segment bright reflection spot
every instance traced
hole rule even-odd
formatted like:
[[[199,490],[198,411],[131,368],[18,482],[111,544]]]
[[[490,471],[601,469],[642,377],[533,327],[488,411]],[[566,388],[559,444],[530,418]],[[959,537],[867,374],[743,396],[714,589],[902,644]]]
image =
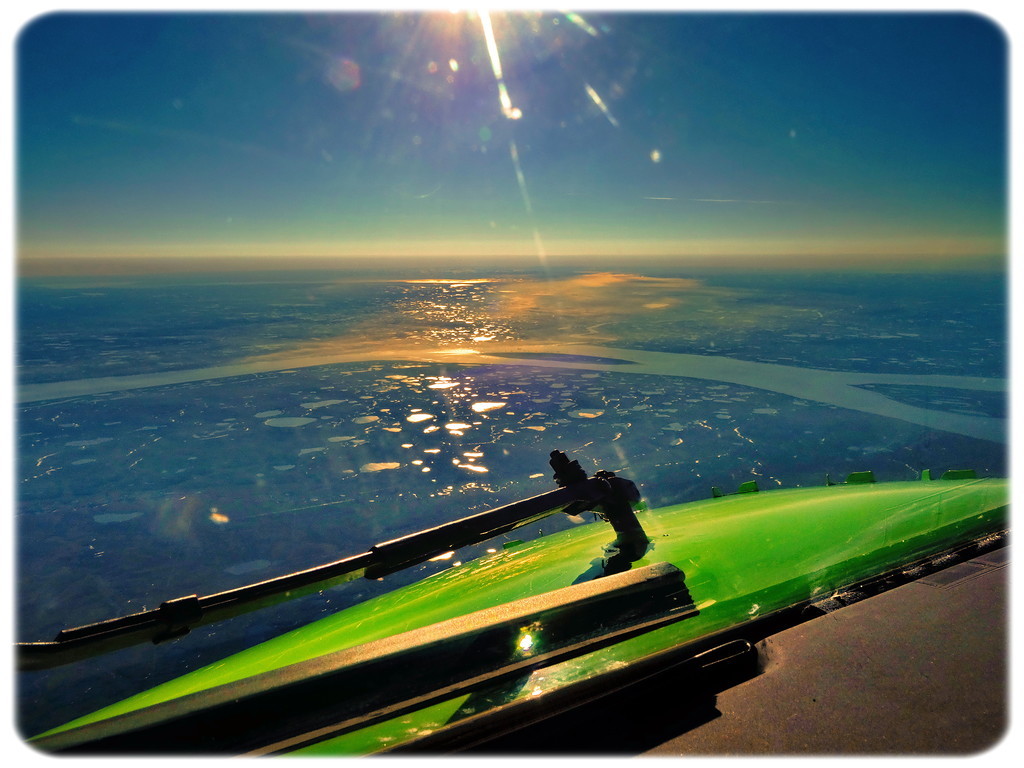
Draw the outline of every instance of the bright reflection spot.
[[[218,512],[216,508],[212,508],[209,518],[211,521],[217,524],[225,524],[231,520],[228,516]]]
[[[471,405],[473,412],[482,412],[499,409],[505,407],[506,403],[502,402],[478,402]]]
[[[429,385],[428,388],[431,389],[444,389],[453,387],[458,386],[458,382],[447,380],[441,380]]]
[[[457,465],[461,468],[480,473],[485,473],[489,471],[488,468],[479,465],[466,463]]]
[[[532,650],[534,643],[534,637],[528,633],[521,636],[517,647],[522,651],[527,653]]]
[[[400,462],[375,462],[364,464],[359,468],[364,472],[373,472],[397,468],[400,466]]]
[[[430,558],[430,562],[450,560],[454,556],[455,552],[453,551],[449,551]]]
[[[588,83],[584,83],[585,89],[590,97],[599,108],[614,127],[619,127],[619,123],[600,96]]]
[[[650,153],[650,158],[653,163],[660,163],[661,159],[662,159],[662,155],[659,149],[655,148]]]
[[[414,423],[431,420],[435,417],[431,414],[421,413],[417,413],[411,415],[406,418],[407,421]]]
[[[458,62],[454,59],[450,59],[448,63],[450,68],[452,72],[457,72],[459,68]]]

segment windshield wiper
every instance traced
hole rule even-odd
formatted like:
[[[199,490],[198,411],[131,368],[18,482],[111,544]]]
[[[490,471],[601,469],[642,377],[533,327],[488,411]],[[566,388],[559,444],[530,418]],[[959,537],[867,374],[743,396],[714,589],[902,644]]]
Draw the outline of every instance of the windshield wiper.
[[[158,608],[61,631],[53,641],[16,644],[18,670],[47,669],[146,642],[158,643],[184,636],[193,628],[227,619],[362,577],[376,579],[426,561],[435,556],[492,538],[561,511],[571,516],[593,510],[610,523],[618,536],[613,545],[616,561],[606,573],[623,570],[645,552],[648,540],[632,509],[641,498],[634,482],[602,470],[589,479],[577,460],[570,461],[564,453],[553,450],[550,461],[559,489],[371,546],[365,553],[207,596],[189,595],[165,601]]]

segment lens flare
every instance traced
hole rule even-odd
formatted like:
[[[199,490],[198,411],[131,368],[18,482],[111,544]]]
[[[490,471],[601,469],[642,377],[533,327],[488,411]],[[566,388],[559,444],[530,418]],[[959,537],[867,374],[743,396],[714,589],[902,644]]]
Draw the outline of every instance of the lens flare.
[[[582,29],[588,34],[596,38],[600,34],[597,29],[592,26],[579,14],[572,12],[567,12],[565,16],[568,20]]]
[[[490,13],[484,9],[478,12],[492,69],[493,74],[497,84],[499,95],[499,101],[502,112],[508,119],[516,120],[522,117],[521,110],[513,106],[505,83],[497,44],[494,36]]]
[[[356,62],[346,58],[340,58],[329,61],[324,76],[328,83],[339,92],[344,93],[358,89],[361,84],[361,69]]]
[[[619,128],[619,123],[601,97],[589,84],[585,82],[584,86],[587,93],[591,99],[598,107],[614,127]]]

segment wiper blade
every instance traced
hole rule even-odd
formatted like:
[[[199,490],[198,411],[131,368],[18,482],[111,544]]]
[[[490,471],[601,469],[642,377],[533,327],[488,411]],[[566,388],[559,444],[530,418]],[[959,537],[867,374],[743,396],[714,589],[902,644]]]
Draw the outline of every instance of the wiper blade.
[[[184,636],[193,628],[220,621],[362,577],[376,579],[425,561],[435,556],[492,538],[561,511],[571,515],[594,508],[613,525],[625,550],[639,557],[641,549],[634,543],[646,539],[632,511],[632,504],[640,500],[634,483],[604,471],[588,479],[576,460],[570,463],[563,453],[554,451],[551,461],[558,489],[405,536],[376,544],[364,553],[245,586],[205,596],[189,595],[163,602],[158,608],[61,631],[53,641],[16,644],[18,668],[23,671],[46,669],[147,642],[158,643]]]

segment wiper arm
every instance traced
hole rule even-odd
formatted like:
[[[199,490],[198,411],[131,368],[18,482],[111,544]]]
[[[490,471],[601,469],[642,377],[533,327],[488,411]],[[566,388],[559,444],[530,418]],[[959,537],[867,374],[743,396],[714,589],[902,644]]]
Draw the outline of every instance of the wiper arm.
[[[570,515],[593,509],[611,523],[618,536],[615,544],[627,559],[639,559],[648,542],[631,508],[641,497],[633,482],[602,471],[588,479],[576,460],[570,462],[563,452],[553,451],[550,460],[559,489],[372,546],[367,552],[249,585],[205,596],[189,595],[163,602],[159,608],[60,631],[53,641],[16,644],[18,668],[23,671],[50,668],[146,642],[158,643],[185,636],[191,629],[233,617],[362,577],[376,579],[428,560],[436,555],[490,539],[560,511]]]

